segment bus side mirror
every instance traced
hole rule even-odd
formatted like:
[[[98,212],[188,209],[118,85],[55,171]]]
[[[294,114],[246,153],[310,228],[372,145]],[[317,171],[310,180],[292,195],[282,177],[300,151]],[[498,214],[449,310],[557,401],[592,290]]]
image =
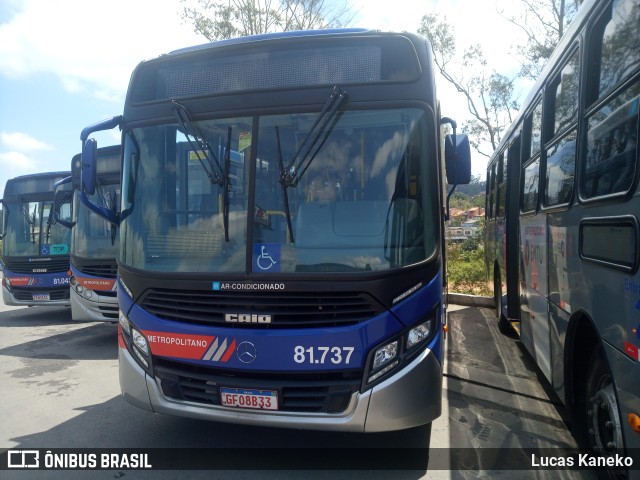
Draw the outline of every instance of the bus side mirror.
[[[71,181],[73,190],[80,190],[82,185],[81,184],[82,156],[82,154],[76,154],[73,158],[71,162]]]
[[[67,190],[63,190],[63,185],[67,184],[71,182],[71,177],[66,177],[66,178],[58,182],[54,186],[54,200],[50,214],[51,224],[58,224],[68,229],[74,228],[75,223],[65,219],[61,218],[61,210],[64,204],[68,202],[72,197],[73,193]]]
[[[463,134],[447,135],[445,139],[445,165],[448,185],[454,185],[469,184],[471,180],[471,153],[469,139],[467,135]]]
[[[81,164],[81,170],[80,174],[82,191],[89,195],[95,194],[97,158],[97,141],[92,138],[85,140],[82,151]]]

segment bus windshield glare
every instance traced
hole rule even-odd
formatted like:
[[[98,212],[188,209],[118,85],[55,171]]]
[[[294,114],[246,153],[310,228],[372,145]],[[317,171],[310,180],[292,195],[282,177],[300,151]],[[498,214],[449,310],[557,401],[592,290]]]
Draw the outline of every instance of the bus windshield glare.
[[[117,228],[88,209],[79,199],[79,191],[75,190],[74,206],[77,210],[75,215],[76,223],[72,230],[73,238],[73,247],[72,254],[78,257],[97,259],[114,259],[117,253],[119,232]],[[88,196],[90,200],[98,205],[113,210],[119,200],[120,183],[102,183],[98,181],[95,193]]]
[[[19,199],[5,200],[6,217],[5,238],[3,245],[3,255],[8,256],[28,256],[49,255],[49,245],[55,245],[65,253],[69,253],[69,234],[67,229],[61,225],[49,222],[53,201],[31,201]],[[71,215],[70,197],[68,202],[63,203],[60,209],[60,216],[64,219],[70,219]]]
[[[214,272],[255,273],[294,272],[314,273],[367,272],[394,269],[420,262],[434,255],[439,234],[437,196],[436,158],[422,158],[436,154],[428,133],[435,131],[433,116],[416,107],[379,110],[354,110],[339,112],[320,134],[311,154],[300,162],[292,163],[300,147],[314,127],[319,112],[216,119],[194,119],[185,132],[185,122],[136,128],[125,134],[123,196],[121,263],[131,267],[164,272]]]

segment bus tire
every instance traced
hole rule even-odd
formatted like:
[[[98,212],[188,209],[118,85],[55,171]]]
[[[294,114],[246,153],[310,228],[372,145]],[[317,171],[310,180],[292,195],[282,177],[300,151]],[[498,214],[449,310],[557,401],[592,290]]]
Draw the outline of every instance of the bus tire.
[[[608,456],[618,454],[624,455],[625,449],[624,438],[617,399],[611,373],[607,364],[602,346],[598,346],[591,356],[587,373],[585,396],[585,410],[587,425],[587,435],[588,447],[594,454]],[[615,469],[605,471],[602,478],[615,479],[627,479],[627,470]]]

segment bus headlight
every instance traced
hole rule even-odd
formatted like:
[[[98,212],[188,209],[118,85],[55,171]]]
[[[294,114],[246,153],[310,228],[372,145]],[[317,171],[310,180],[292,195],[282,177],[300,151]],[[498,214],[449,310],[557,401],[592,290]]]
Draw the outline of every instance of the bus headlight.
[[[395,340],[378,348],[375,352],[371,368],[372,374],[367,378],[367,383],[372,383],[396,367],[399,363],[398,355],[399,351],[399,340]]]
[[[422,342],[426,339],[430,337],[433,330],[433,319],[429,319],[429,320],[415,327],[410,330],[407,336],[407,349],[410,349],[416,345]]]
[[[381,367],[388,363],[396,357],[398,353],[398,340],[392,342],[377,349],[375,353],[372,368],[376,370]]]
[[[147,374],[152,374],[150,350],[148,342],[144,334],[139,331],[122,310],[119,310],[119,316],[118,321],[124,343],[127,350],[134,358],[139,365],[145,370]]]
[[[365,381],[362,388],[364,390],[392,375],[397,371],[407,365],[423,351],[434,337],[437,331],[439,306],[417,321],[417,324],[389,339],[385,343],[374,348],[368,355],[367,367],[365,375]]]
[[[134,346],[139,350],[146,356],[148,356],[148,344],[146,339],[142,333],[135,329],[132,330],[132,335]]]
[[[120,309],[119,311],[119,323],[122,329],[127,335],[131,335],[131,330],[130,323],[126,316],[125,315]]]
[[[93,295],[92,290],[85,288],[83,294],[84,297],[88,300],[90,300],[91,299]]]
[[[148,371],[149,368],[149,362],[148,358],[149,352],[147,339],[144,335],[134,328],[132,330],[133,348],[132,350],[137,358]]]

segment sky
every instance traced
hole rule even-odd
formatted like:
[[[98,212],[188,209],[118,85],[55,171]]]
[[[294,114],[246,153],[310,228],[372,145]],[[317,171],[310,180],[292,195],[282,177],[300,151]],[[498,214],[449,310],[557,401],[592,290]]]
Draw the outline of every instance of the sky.
[[[122,113],[124,98],[131,73],[138,63],[179,48],[206,43],[206,38],[193,32],[193,27],[180,19],[182,0],[0,0],[0,193],[8,179],[20,175],[50,171],[69,171],[72,157],[81,150],[80,131],[86,126]],[[455,29],[459,50],[472,43],[481,43],[490,65],[501,71],[510,65],[517,69],[517,61],[512,52],[513,38],[518,34],[506,20],[497,14],[497,8],[511,8],[516,0],[350,0],[349,6],[356,15],[350,26],[392,31],[417,31],[423,14],[434,11],[446,16]],[[465,99],[441,78],[437,78],[443,114],[461,122],[468,118]],[[95,134],[99,146],[113,145],[120,140],[117,130]],[[484,176],[487,159],[472,151],[472,174]]]

